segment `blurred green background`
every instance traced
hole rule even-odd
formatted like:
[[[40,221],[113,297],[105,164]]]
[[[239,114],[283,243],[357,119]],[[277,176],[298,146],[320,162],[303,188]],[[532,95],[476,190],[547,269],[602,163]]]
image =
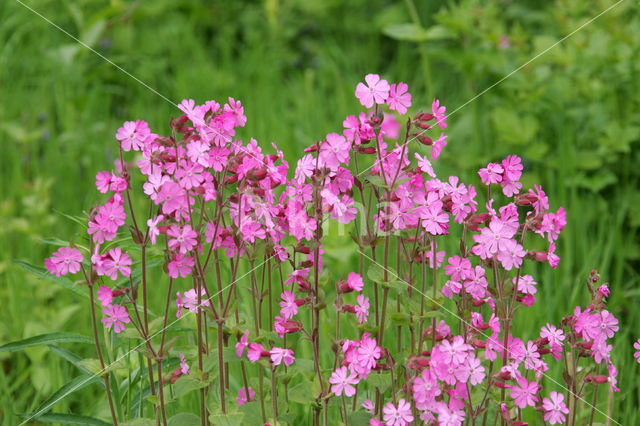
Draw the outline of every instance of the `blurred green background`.
[[[631,344],[640,334],[639,286],[640,172],[640,9],[636,0],[625,0],[472,102],[465,103],[616,2],[601,0],[517,1],[513,0],[405,1],[380,0],[148,1],[25,1],[25,3],[170,100],[242,99],[249,121],[241,136],[254,137],[265,145],[275,140],[292,161],[306,146],[330,132],[341,130],[343,117],[361,110],[352,91],[367,72],[379,73],[388,80],[408,82],[416,111],[438,97],[450,111],[449,144],[440,161],[441,175],[456,174],[473,183],[476,169],[511,152],[524,158],[527,184],[542,183],[554,209],[562,205],[568,210],[569,224],[559,244],[561,267],[537,276],[545,303],[536,305],[520,328],[531,333],[548,321],[557,323],[577,304],[587,304],[584,281],[593,267],[611,284],[610,309],[622,320],[614,351],[622,388],[609,412],[624,425],[639,423],[638,365],[633,361]],[[114,133],[124,120],[145,119],[157,133],[163,133],[178,110],[167,101],[76,42],[14,0],[0,1],[0,242],[0,344],[47,332],[72,331],[89,334],[88,307],[75,295],[27,272],[12,260],[23,259],[38,265],[55,247],[45,244],[44,237],[73,238],[82,228],[62,215],[85,211],[99,198],[94,188],[95,172],[111,168],[116,150]],[[0,354],[0,420],[3,425],[15,425],[74,375],[73,367],[45,347],[14,354]],[[97,387],[73,394],[55,406],[55,411],[95,414]],[[351,267],[336,256],[332,267],[346,271]],[[608,412],[606,399],[602,398],[598,408]]]

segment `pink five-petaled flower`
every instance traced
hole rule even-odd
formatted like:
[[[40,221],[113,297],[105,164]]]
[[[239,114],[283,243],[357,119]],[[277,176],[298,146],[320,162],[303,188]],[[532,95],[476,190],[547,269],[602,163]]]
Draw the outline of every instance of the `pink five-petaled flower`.
[[[80,250],[69,247],[61,247],[59,250],[53,253],[52,257],[45,259],[45,265],[49,273],[58,276],[65,275],[71,273],[75,273],[79,271],[81,267],[81,262],[84,260]]]
[[[238,396],[235,398],[238,405],[240,406],[246,404],[247,402],[254,401],[255,399],[256,394],[250,385],[248,388],[248,395],[247,397],[247,392],[245,387],[240,388],[238,391]]]
[[[447,118],[445,114],[446,110],[446,107],[440,105],[440,101],[436,98],[432,103],[432,113],[436,120],[436,124],[442,129],[445,129],[447,126],[446,120]]]
[[[489,163],[486,168],[481,168],[478,172],[479,175],[483,184],[488,185],[502,182],[502,174],[504,171],[503,167],[499,164],[493,163]]]
[[[160,231],[158,225],[165,217],[161,214],[156,217],[147,220],[148,231],[148,235],[150,240],[152,244],[156,244],[156,238],[160,235]]]
[[[373,403],[370,399],[366,399],[361,405],[364,409],[365,407],[365,411],[370,414],[374,414],[374,411],[375,407]]]
[[[408,84],[401,82],[397,84],[392,84],[390,87],[389,94],[386,102],[391,110],[395,110],[400,114],[405,114],[407,110],[411,105],[411,95],[408,91]]]
[[[363,287],[363,279],[361,275],[357,273],[351,272],[348,275],[347,280],[347,284],[350,289],[354,291],[362,291]]]
[[[197,234],[189,224],[183,226],[175,225],[170,226],[167,231],[167,235],[173,238],[168,241],[168,245],[171,250],[178,251],[182,254],[185,254],[194,248],[197,244]]]
[[[113,293],[111,289],[107,286],[100,286],[97,292],[98,299],[103,306],[108,306],[112,303],[113,299]]]
[[[366,85],[361,82],[356,85],[355,96],[359,99],[360,103],[367,108],[371,108],[374,104],[384,104],[389,95],[390,87],[386,80],[382,80],[378,74],[367,74],[365,77]]]
[[[181,353],[180,355],[179,353],[180,365],[180,370],[183,375],[188,375],[189,373],[189,366],[186,361],[185,355]]]
[[[121,248],[113,248],[107,253],[107,257],[102,264],[104,275],[109,276],[113,280],[117,280],[118,272],[125,277],[129,277],[131,274],[131,270],[130,265],[132,264],[132,260],[128,254],[122,252]]]
[[[336,133],[331,133],[326,136],[325,141],[321,144],[319,158],[324,166],[332,170],[337,170],[337,169],[341,163],[348,163],[349,159],[349,154],[350,144],[344,137]]]
[[[135,121],[128,121],[124,123],[122,127],[117,130],[116,139],[119,141],[123,151],[129,151],[132,149],[136,151],[140,151],[145,147],[145,142],[151,133],[147,123],[141,120],[137,120]]]
[[[420,156],[420,154],[416,152],[414,155],[417,161],[418,168],[424,173],[426,173],[433,178],[437,177],[436,176],[432,166],[431,162],[425,157]]]
[[[270,352],[265,351],[262,345],[258,343],[248,343],[247,358],[252,362],[258,361],[261,357],[266,356],[270,356]]]
[[[198,309],[198,306],[205,307],[210,305],[209,299],[205,290],[201,289],[200,304],[198,298],[198,294],[195,289],[190,289],[181,296],[179,291],[175,294],[177,295],[176,305],[178,309],[177,317],[180,318],[181,312],[183,308],[188,309],[191,313],[196,313]]]
[[[356,373],[349,370],[345,367],[340,367],[334,371],[328,381],[332,384],[331,391],[337,396],[341,396],[343,392],[348,398],[354,395],[356,390],[353,385],[359,384],[359,380]]]
[[[520,408],[524,408],[527,406],[534,406],[538,399],[535,395],[536,395],[540,388],[539,384],[534,381],[529,382],[523,375],[517,379],[517,385],[511,387],[510,397],[514,399],[515,405]]]
[[[369,298],[364,296],[365,295],[359,294],[356,299],[358,304],[354,307],[356,316],[360,324],[366,322],[368,317],[370,304],[369,302]]]
[[[569,411],[564,401],[564,395],[553,391],[549,394],[549,398],[543,398],[542,407],[544,410],[544,420],[549,422],[551,424],[564,424],[566,420],[566,416],[569,412]]]
[[[640,363],[640,339],[639,339],[634,343],[633,347],[638,351],[634,353],[634,357],[635,357],[637,362]]]
[[[244,334],[242,336],[235,346],[236,350],[236,355],[241,358],[243,354],[246,347],[248,347],[248,342],[249,330],[245,330]]]
[[[290,366],[295,360],[294,354],[293,350],[275,347],[270,350],[270,358],[273,364],[277,366],[284,362],[285,366]]]
[[[403,399],[399,399],[397,407],[390,402],[384,406],[383,411],[384,415],[383,418],[387,426],[405,426],[414,420],[411,409],[411,404]]]
[[[290,319],[297,314],[298,310],[298,304],[297,306],[295,295],[290,291],[284,291],[281,295],[282,300],[279,304],[281,308],[280,312],[282,317],[286,319]]]
[[[114,333],[119,333],[125,329],[125,324],[130,322],[130,318],[127,311],[123,306],[117,305],[111,305],[103,308],[102,313],[106,316],[100,320],[104,323],[104,328],[109,329],[113,326]]]
[[[176,254],[173,259],[167,266],[169,276],[175,279],[179,276],[184,278],[188,276],[192,272],[192,268],[195,264],[194,259],[190,256],[184,256],[181,254]]]

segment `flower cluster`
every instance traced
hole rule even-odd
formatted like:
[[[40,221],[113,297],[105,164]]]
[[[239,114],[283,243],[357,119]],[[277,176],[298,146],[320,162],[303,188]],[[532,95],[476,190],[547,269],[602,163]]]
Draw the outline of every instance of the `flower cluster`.
[[[367,110],[345,117],[340,132],[331,132],[305,148],[293,170],[275,143],[266,152],[254,138],[244,143],[237,134],[247,121],[241,102],[229,97],[226,103],[185,100],[179,105],[182,115],[170,121],[171,136],[156,135],[143,120],[125,122],[115,135],[121,155],[113,170],[96,174],[96,188],[107,200],[91,209],[87,219],[88,261],[76,246],[62,247],[44,262],[49,273],[59,276],[83,271],[85,281],[102,306],[102,324],[117,334],[131,323],[148,351],[150,388],[160,396],[159,416],[166,420],[164,386],[196,371],[203,378],[215,351],[218,387],[206,382],[201,395],[216,391],[221,413],[228,413],[226,392],[237,383],[233,394],[238,406],[258,401],[263,422],[278,418],[280,401],[286,401],[292,386],[316,390],[311,408],[315,425],[323,414],[349,420],[346,398],[353,398],[352,411],[363,408],[372,423],[399,426],[418,423],[449,425],[474,424],[490,414],[508,424],[525,424],[523,419],[537,415],[550,424],[575,423],[577,400],[606,382],[611,392],[618,391],[611,341],[618,330],[618,321],[605,305],[610,290],[593,271],[586,288],[592,297],[587,308],[578,307],[558,324],[546,323],[536,335],[515,335],[518,312],[526,312],[542,293],[530,265],[557,267],[560,260],[555,248],[568,219],[562,206],[554,210],[542,187],[522,188],[523,159],[513,154],[478,170],[480,184],[465,183],[457,176],[438,178],[437,162],[448,143],[446,107],[434,99],[428,112],[419,111],[400,122],[397,116],[409,113],[413,100],[406,82],[390,83],[374,73],[356,86],[355,96]],[[332,221],[349,226],[359,259],[359,269],[335,279],[325,265],[325,234]],[[184,320],[189,337],[176,336],[195,345],[194,351],[177,351],[165,338],[174,307],[176,320]],[[553,362],[564,366],[564,383],[544,381]],[[149,293],[161,292],[166,304],[153,313],[149,308]],[[165,380],[162,361],[173,355],[181,363]],[[152,283],[147,269],[159,264],[165,281]],[[231,364],[227,347],[235,342],[235,362]],[[165,326],[155,334],[150,323],[157,319]],[[202,403],[200,413],[203,419],[211,408]],[[198,362],[189,366],[186,359],[196,354]],[[271,374],[270,387],[265,384],[265,372]],[[640,361],[640,339],[635,356]],[[272,401],[270,414],[264,401]]]

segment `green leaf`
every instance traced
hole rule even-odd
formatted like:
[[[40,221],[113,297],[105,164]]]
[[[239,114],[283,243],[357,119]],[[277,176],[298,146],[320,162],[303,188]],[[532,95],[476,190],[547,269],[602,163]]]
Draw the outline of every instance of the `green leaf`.
[[[371,280],[375,282],[380,283],[384,281],[384,271],[382,267],[376,264],[372,264],[367,271],[367,277]]]
[[[108,426],[112,424],[96,418],[78,415],[71,414],[55,413],[47,413],[37,418],[38,422],[49,423],[79,425],[102,426]]]
[[[302,382],[295,386],[289,389],[289,400],[293,402],[299,403],[304,405],[308,405],[314,403],[316,399],[314,395],[313,383],[307,380],[303,380]]]
[[[65,277],[57,277],[51,274],[43,267],[36,266],[28,262],[20,260],[14,259],[13,262],[28,271],[43,279],[53,282],[85,298],[89,298],[89,296],[84,285],[77,284]],[[97,300],[96,303],[100,303]]]
[[[216,414],[211,414],[209,417],[210,422],[215,425],[226,426],[242,426],[243,424],[244,413],[238,412],[239,413]]]
[[[195,390],[197,390],[207,386],[211,380],[202,380],[196,377],[195,378],[195,374],[189,374],[191,375],[182,376],[175,382],[174,387],[174,398],[176,399],[182,396]]]
[[[356,426],[367,426],[370,424],[370,420],[373,416],[371,414],[364,412],[360,411],[358,412],[354,412],[350,413],[349,418],[349,425]]]
[[[382,283],[382,286],[385,287],[392,289],[400,293],[401,292],[405,292],[408,287],[408,283],[398,280],[393,280],[388,282]]]
[[[368,376],[367,382],[368,384],[383,393],[389,388],[391,384],[391,380],[390,373],[386,372],[382,372],[379,374],[372,374]]]
[[[101,374],[103,369],[99,359],[88,358],[87,359],[83,359],[78,362],[78,365],[82,368],[86,369],[87,370],[93,374],[97,375]]]
[[[201,424],[200,417],[192,413],[180,413],[175,415],[168,419],[168,426],[198,426]]]
[[[58,402],[67,396],[95,383],[99,383],[102,379],[98,376],[92,375],[83,375],[75,378],[68,382],[51,395],[43,402],[40,405],[29,417],[39,418],[38,416],[48,411]]]
[[[422,42],[432,40],[440,40],[452,38],[452,33],[445,27],[438,25],[426,29],[419,25],[411,23],[404,23],[400,24],[391,24],[384,27],[382,31],[386,35],[391,38],[398,40],[405,41]]]
[[[32,346],[46,345],[67,342],[92,344],[94,343],[92,339],[86,336],[75,333],[61,332],[57,332],[55,333],[51,333],[34,336],[23,340],[8,343],[0,346],[0,352],[16,352]]]
[[[154,420],[153,419],[143,418],[136,418],[123,423],[120,423],[121,426],[155,426],[156,424]]]

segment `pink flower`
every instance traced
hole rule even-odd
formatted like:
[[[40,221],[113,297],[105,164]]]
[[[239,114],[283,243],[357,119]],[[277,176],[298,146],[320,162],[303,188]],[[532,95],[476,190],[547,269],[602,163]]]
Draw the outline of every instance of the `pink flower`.
[[[401,82],[397,84],[391,84],[388,97],[386,101],[390,109],[396,111],[400,114],[405,114],[407,110],[411,105],[411,95],[408,91],[408,84]]]
[[[116,138],[120,143],[120,145],[124,151],[129,151],[132,149],[136,151],[141,151],[145,147],[145,143],[151,134],[148,124],[145,121],[139,120],[134,121],[128,121],[123,124],[123,127],[119,128],[116,134]]]
[[[411,405],[403,399],[398,400],[398,407],[394,406],[391,402],[385,405],[383,409],[384,414],[383,418],[387,426],[405,426],[412,422],[414,418],[411,413]]]
[[[374,409],[375,407],[373,403],[370,399],[365,399],[361,405],[364,408],[367,413],[372,414],[374,413]]]
[[[102,171],[97,173],[96,178],[96,186],[98,191],[102,193],[108,193],[109,189],[111,183],[112,177],[111,173],[107,171]]]
[[[564,395],[553,391],[549,394],[549,398],[543,398],[542,405],[544,412],[544,420],[552,424],[564,424],[566,420],[566,416],[569,412],[569,411],[564,401]]]
[[[438,159],[441,153],[443,148],[447,145],[447,140],[448,136],[447,136],[443,133],[441,133],[440,137],[434,141],[433,141],[431,153],[432,158],[434,161]]]
[[[292,292],[288,291],[284,291],[281,295],[282,300],[280,303],[281,310],[280,311],[281,315],[286,319],[290,319],[297,314],[298,310],[298,305],[297,305],[295,296]]]
[[[170,226],[167,231],[167,235],[174,238],[168,240],[168,245],[171,250],[178,251],[182,254],[185,254],[193,249],[197,244],[197,234],[189,224],[183,226],[175,225]]]
[[[184,256],[181,254],[176,254],[167,266],[169,276],[175,279],[179,276],[185,278],[191,273],[192,269],[195,264],[194,259],[190,256]]]
[[[247,394],[247,388],[243,387],[238,390],[238,396],[235,398],[238,405],[240,406],[246,404],[247,402],[254,401],[256,396],[256,394],[250,385],[248,388],[248,397]]]
[[[361,294],[356,297],[357,303],[355,307],[355,313],[359,323],[361,324],[367,321],[368,316],[369,312],[370,303],[369,302],[369,298]]]
[[[446,111],[446,107],[440,105],[440,101],[436,98],[432,103],[432,113],[436,120],[436,124],[442,129],[445,129],[447,126],[446,120],[447,118],[445,114]]]
[[[497,258],[501,263],[505,270],[509,271],[515,267],[516,268],[520,267],[525,256],[526,252],[521,245],[511,238],[510,240],[505,241],[504,248],[498,252]]]
[[[357,353],[357,362],[361,369],[366,370],[370,370],[376,367],[377,363],[376,360],[381,357],[381,348],[377,345],[377,341],[365,335],[362,339],[359,347]]]
[[[251,362],[255,362],[259,360],[262,356],[270,356],[269,352],[265,351],[261,344],[257,343],[249,343],[248,348],[247,356],[248,358]]]
[[[537,288],[535,287],[537,283],[531,275],[525,275],[513,278],[512,281],[515,286],[516,282],[518,286],[517,291],[526,294],[534,294],[537,292]]]
[[[104,306],[108,306],[112,303],[113,299],[113,294],[111,288],[110,288],[106,286],[100,286],[97,292],[98,298],[98,299],[101,303]]]
[[[357,273],[351,272],[349,272],[347,280],[347,284],[350,289],[354,291],[362,291],[363,287],[363,279],[361,275]]]
[[[634,343],[633,347],[638,351],[634,353],[634,357],[635,357],[637,362],[640,363],[640,339],[639,339]]]
[[[123,306],[117,305],[111,305],[102,309],[102,313],[107,317],[101,319],[105,329],[110,329],[113,325],[113,329],[115,333],[119,333],[125,329],[124,324],[129,323],[130,319],[127,310]]]
[[[108,251],[106,258],[102,264],[104,275],[108,276],[112,280],[116,280],[119,272],[123,277],[129,277],[131,274],[131,267],[132,261],[129,255],[125,253],[119,248],[115,248]]]
[[[426,173],[433,178],[437,177],[436,176],[431,163],[426,157],[421,157],[417,151],[414,155],[417,160],[417,164],[419,169],[424,173]]]
[[[502,173],[505,171],[501,165],[494,163],[489,163],[486,168],[481,168],[478,172],[482,182],[486,185],[488,185],[502,182]]]
[[[249,330],[245,330],[244,334],[236,344],[235,346],[236,350],[236,355],[241,358],[244,352],[244,351],[248,346],[248,342]]]
[[[487,228],[482,228],[480,235],[474,235],[473,238],[475,242],[479,244],[480,247],[474,245],[474,254],[478,254],[483,259],[489,257],[488,254],[495,254],[499,251],[509,250],[511,238],[515,235],[515,231],[509,226],[498,218],[494,217]]]
[[[61,247],[60,249],[53,253],[52,257],[45,259],[45,265],[49,273],[58,276],[76,273],[81,269],[81,262],[84,260],[80,250],[69,247]]]
[[[471,262],[467,258],[462,258],[456,255],[447,259],[449,264],[444,267],[445,273],[447,275],[454,281],[463,281],[471,276],[472,270]]]
[[[460,381],[465,383],[468,382],[473,386],[480,384],[485,378],[485,368],[481,365],[481,361],[473,356],[468,356],[466,362],[462,363],[456,370],[456,378]]]
[[[191,289],[186,291],[182,297],[178,291],[176,294],[177,296],[176,305],[178,309],[178,314],[177,316],[179,319],[182,308],[188,309],[191,313],[196,313],[199,307],[206,307],[210,305],[209,299],[208,299],[206,291],[203,289],[201,290],[200,303],[198,301],[198,294],[195,289]]]
[[[180,362],[180,370],[183,375],[188,375],[189,373],[189,366],[186,361],[185,355],[184,354],[180,354],[179,356]]]
[[[284,362],[285,366],[290,366],[295,360],[294,354],[292,350],[277,347],[273,347],[270,352],[270,358],[273,364],[277,366]]]
[[[343,392],[348,398],[354,395],[356,390],[353,385],[358,384],[360,380],[357,378],[357,374],[348,370],[346,367],[340,367],[334,371],[328,381],[332,384],[331,391],[337,396],[341,396]]]
[[[319,157],[323,165],[329,169],[336,170],[341,163],[348,164],[349,156],[350,144],[346,141],[345,137],[335,133],[331,133],[326,136],[324,143],[321,144]]]
[[[545,338],[549,340],[550,344],[562,345],[564,340],[566,336],[564,334],[563,330],[557,328],[553,325],[548,323],[542,327],[540,333],[540,337],[544,339]]]
[[[149,238],[152,244],[156,243],[157,236],[161,235],[160,234],[160,231],[158,227],[158,225],[164,218],[165,217],[161,214],[154,218],[151,218],[147,220],[148,232]]]
[[[535,395],[536,395],[540,388],[539,384],[534,381],[528,382],[524,376],[522,376],[517,379],[517,386],[512,386],[510,394],[511,398],[513,398],[516,405],[521,408],[525,408],[527,406],[534,406],[538,399]]]
[[[448,227],[448,215],[442,210],[443,204],[441,201],[436,201],[427,206],[422,206],[419,211],[420,218],[422,219],[422,226],[430,235],[437,235],[446,234]]]
[[[361,82],[356,85],[355,95],[363,106],[370,109],[374,104],[383,104],[389,95],[390,87],[386,80],[381,80],[379,74],[367,74],[365,77],[366,85]]]

